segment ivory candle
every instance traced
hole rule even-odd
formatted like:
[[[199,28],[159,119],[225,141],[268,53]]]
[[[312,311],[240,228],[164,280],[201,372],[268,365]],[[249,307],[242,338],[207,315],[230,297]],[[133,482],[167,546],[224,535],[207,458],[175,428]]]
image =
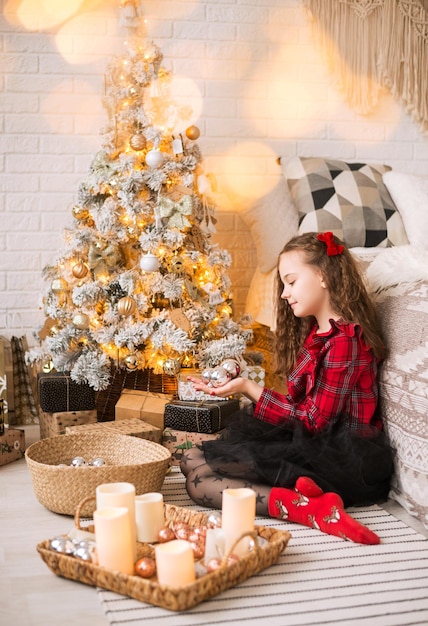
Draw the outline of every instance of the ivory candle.
[[[225,539],[224,530],[220,528],[216,528],[212,529],[211,528],[207,530],[206,535],[205,553],[204,556],[205,560],[212,558],[221,558],[224,556],[225,544]]]
[[[155,555],[158,580],[159,584],[174,587],[180,587],[194,582],[195,578],[195,572],[193,551],[189,542],[185,540],[175,540],[165,543],[156,545],[155,550]]]
[[[134,561],[136,558],[136,545],[137,539],[136,532],[135,509],[135,487],[132,483],[122,482],[115,483],[105,483],[96,487],[96,508],[100,509],[112,507],[126,507],[128,511],[127,517],[130,529],[130,534],[133,544]]]
[[[225,551],[226,555],[232,547],[235,541],[244,533],[254,531],[254,525],[256,509],[256,495],[255,491],[249,488],[240,488],[236,489],[227,489],[223,490],[222,501],[222,528],[224,532],[225,540]],[[233,552],[239,556],[244,556],[248,550],[250,539],[247,538],[240,541],[234,549],[233,547]]]
[[[136,496],[135,501],[136,528],[137,530],[137,540],[141,542],[153,542],[157,541],[159,531],[164,527],[165,523],[163,496],[159,493],[148,493]]]
[[[99,565],[112,570],[116,570],[129,575],[134,574],[134,546],[130,529],[128,511],[127,507],[111,507],[94,510],[95,537],[98,561]]]

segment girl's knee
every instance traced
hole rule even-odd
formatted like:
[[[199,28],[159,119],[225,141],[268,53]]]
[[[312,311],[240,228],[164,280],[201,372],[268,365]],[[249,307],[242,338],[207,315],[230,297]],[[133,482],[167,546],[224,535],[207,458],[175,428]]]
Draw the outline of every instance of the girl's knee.
[[[205,457],[202,449],[196,447],[192,447],[192,448],[184,452],[181,459],[180,464],[180,468],[183,474],[186,476],[196,467],[200,465],[205,463]]]

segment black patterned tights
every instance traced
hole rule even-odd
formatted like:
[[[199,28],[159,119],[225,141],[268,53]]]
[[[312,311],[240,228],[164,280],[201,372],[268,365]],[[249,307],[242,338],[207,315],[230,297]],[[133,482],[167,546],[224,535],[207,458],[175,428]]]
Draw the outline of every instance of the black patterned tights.
[[[222,509],[222,494],[223,490],[229,488],[233,489],[245,487],[253,489],[256,493],[256,514],[262,516],[268,516],[268,499],[271,488],[270,486],[249,482],[242,478],[232,478],[218,474],[206,463],[204,454],[201,449],[194,447],[184,453],[181,463],[181,470],[186,477],[186,489],[189,495],[195,503],[208,508]]]

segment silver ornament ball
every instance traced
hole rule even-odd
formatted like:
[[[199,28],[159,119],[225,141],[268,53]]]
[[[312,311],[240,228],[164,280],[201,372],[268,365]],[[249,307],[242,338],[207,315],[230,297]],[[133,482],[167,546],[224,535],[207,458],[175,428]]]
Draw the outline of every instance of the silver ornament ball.
[[[240,366],[237,360],[233,359],[226,359],[219,365],[222,367],[230,374],[231,378],[235,378],[240,375],[239,374],[241,370]]]
[[[221,366],[217,366],[219,367],[214,368],[212,372],[210,381],[213,387],[218,387],[222,386],[228,382],[231,378],[230,374],[226,369]]]
[[[74,545],[71,539],[65,536],[58,536],[50,541],[50,548],[55,551],[65,554],[73,554],[75,549]]]
[[[86,460],[82,457],[81,456],[77,456],[73,458],[71,462],[71,466],[76,467],[83,467],[87,465],[87,464]]]
[[[90,461],[88,465],[95,467],[101,467],[105,465],[106,463],[104,459],[100,457],[97,457]]]
[[[201,376],[202,380],[205,384],[209,384],[211,380],[211,378],[212,368],[206,368],[201,372]]]
[[[180,359],[176,359],[171,358],[167,359],[166,359],[163,366],[163,370],[165,374],[172,376],[177,375],[181,368],[181,363]]]

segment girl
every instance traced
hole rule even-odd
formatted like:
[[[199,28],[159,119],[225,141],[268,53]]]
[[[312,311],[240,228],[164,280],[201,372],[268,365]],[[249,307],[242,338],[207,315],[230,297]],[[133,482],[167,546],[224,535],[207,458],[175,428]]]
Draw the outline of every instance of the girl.
[[[393,466],[393,456],[384,433],[378,407],[378,367],[386,352],[376,312],[352,255],[331,232],[302,234],[288,242],[279,256],[277,280],[275,349],[279,369],[287,374],[287,396],[260,386],[253,381],[238,377],[217,388],[209,387],[197,378],[189,378],[196,389],[215,396],[225,397],[239,393],[246,395],[255,405],[253,416],[242,413],[226,429],[220,439],[206,442],[186,453],[181,464],[190,498],[204,506],[221,508],[223,489],[246,486],[256,490],[257,514],[277,517],[317,528],[324,532],[357,542],[370,544],[379,543],[379,537],[345,512],[344,507],[375,503],[387,498]]]

